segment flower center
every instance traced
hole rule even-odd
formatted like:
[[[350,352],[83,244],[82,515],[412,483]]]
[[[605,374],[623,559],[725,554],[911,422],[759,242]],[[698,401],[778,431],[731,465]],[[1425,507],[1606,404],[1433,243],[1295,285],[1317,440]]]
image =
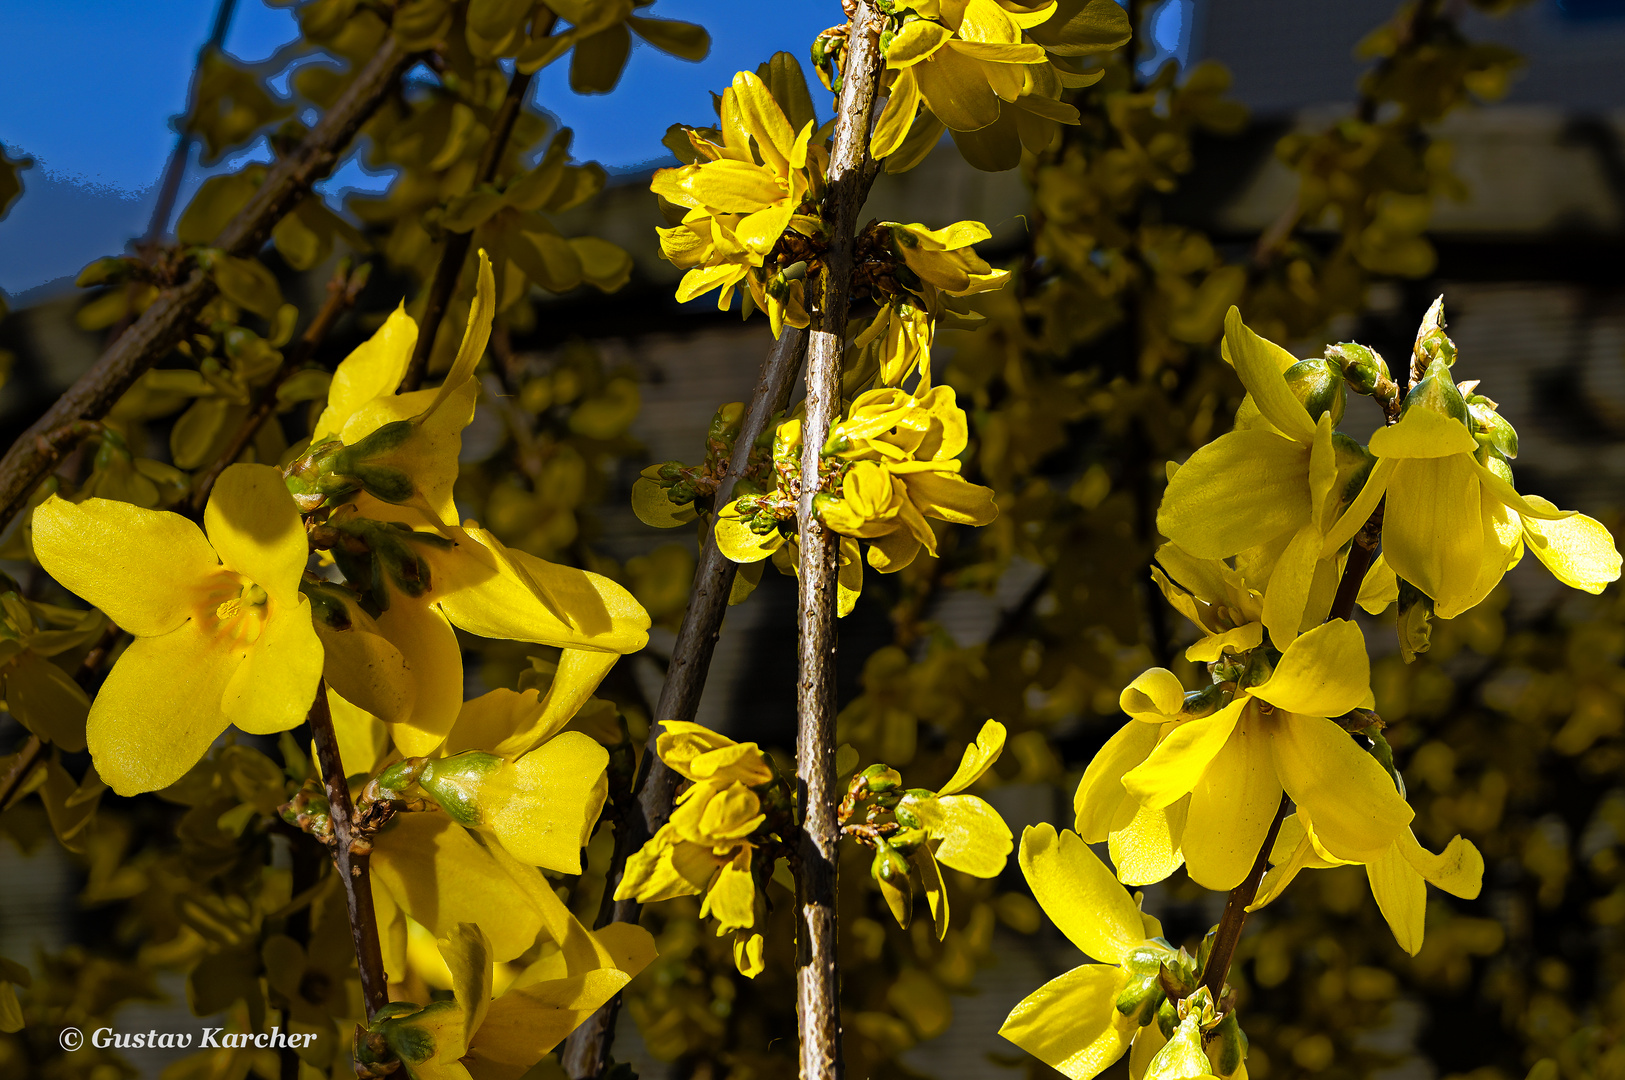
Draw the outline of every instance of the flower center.
[[[213,634],[225,637],[231,645],[239,647],[252,644],[259,636],[268,613],[268,596],[264,589],[242,575],[224,570],[206,585],[197,608],[197,618],[200,625]]]

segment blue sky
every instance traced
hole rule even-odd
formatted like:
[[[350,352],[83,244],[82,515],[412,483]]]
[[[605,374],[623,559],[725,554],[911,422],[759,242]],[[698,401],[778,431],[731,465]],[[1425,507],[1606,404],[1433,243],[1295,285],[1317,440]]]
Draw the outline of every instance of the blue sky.
[[[36,158],[36,167],[24,173],[25,194],[0,227],[0,289],[11,296],[72,275],[95,257],[119,251],[126,240],[144,231],[156,182],[174,142],[169,119],[183,109],[196,50],[208,35],[217,0],[0,0],[0,26],[6,27],[7,59],[0,67],[0,144]],[[777,50],[788,50],[803,60],[817,32],[844,19],[836,0],[659,0],[645,14],[701,22],[713,36],[711,56],[699,64],[683,62],[638,43],[621,83],[611,95],[578,96],[569,88],[566,63],[555,63],[537,78],[536,103],[576,130],[574,154],[614,169],[628,169],[666,155],[659,141],[670,123],[711,118],[710,92],[726,85],[736,70],[752,68]],[[291,10],[262,0],[239,0],[226,41],[227,51],[244,62],[262,61],[297,34]],[[1171,43],[1188,36],[1188,0],[1159,11],[1153,27],[1157,37]],[[323,188],[379,187],[385,182],[347,164]],[[249,156],[266,156],[262,147],[229,159],[215,169],[230,169]],[[204,173],[194,166],[182,194],[182,206]]]

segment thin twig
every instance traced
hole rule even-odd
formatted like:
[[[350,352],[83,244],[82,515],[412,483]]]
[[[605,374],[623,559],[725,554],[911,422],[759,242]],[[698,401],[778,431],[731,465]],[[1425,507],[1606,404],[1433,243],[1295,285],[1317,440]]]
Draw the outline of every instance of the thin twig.
[[[257,391],[249,414],[238,427],[229,443],[213,464],[194,481],[191,508],[194,515],[203,511],[214,484],[222,472],[239,458],[263,425],[276,411],[278,391],[284,382],[308,363],[315,351],[344,312],[354,305],[369,276],[370,263],[351,274],[347,258],[340,265],[327,285],[327,298],[301,337],[285,353],[282,361],[269,382]]]
[[[69,449],[60,443],[41,448],[36,439],[78,421],[101,419],[151,365],[164,356],[186,334],[196,316],[218,291],[211,275],[195,268],[184,282],[164,291],[76,382],[11,447],[0,461],[0,530],[16,516],[37,484]],[[214,246],[236,256],[251,256],[261,248],[275,223],[307,195],[313,184],[329,174],[361,126],[390,92],[411,57],[391,34],[377,52],[293,152],[274,163],[260,187],[215,240]]]
[[[10,800],[17,787],[27,775],[36,761],[43,746],[42,740],[36,735],[31,735],[13,756],[4,773],[0,775],[0,808],[4,808]]]
[[[797,771],[801,826],[797,847],[797,1000],[801,1080],[833,1080],[841,1074],[839,975],[836,948],[836,806],[840,799],[835,776],[837,565],[840,537],[824,527],[814,510],[824,443],[842,404],[840,395],[856,223],[877,167],[868,154],[869,129],[878,87],[881,56],[873,29],[876,14],[869,0],[858,0],[851,18],[823,212],[829,243],[817,284],[809,292],[818,297],[811,313],[798,522],[799,550]]]
[[[399,389],[403,393],[417,389],[425,378],[437,334],[461,276],[473,239],[473,231],[451,232],[446,235],[444,248],[430,285],[419,321],[419,336]],[[534,75],[516,71],[511,79],[503,101],[493,119],[489,135],[482,150],[471,189],[494,182],[508,141],[530,91]],[[558,16],[550,14],[537,36],[551,35]]]
[[[176,142],[167,161],[158,188],[158,193],[145,235],[137,247],[149,251],[156,248],[166,234],[195,138],[192,126],[199,102],[198,97],[203,67],[212,53],[221,51],[232,19],[237,0],[220,0],[209,38],[199,50],[188,90],[186,109],[178,119]]]
[[[368,1019],[388,1002],[387,975],[384,969],[369,872],[370,848],[365,841],[355,842],[354,810],[328,702],[325,679],[319,682],[308,718],[329,804],[334,838],[332,855],[345,897]]]
[[[713,533],[708,531],[695,577],[693,591],[680,626],[634,786],[635,805],[618,834],[596,925],[601,927],[612,921],[636,923],[642,906],[631,900],[612,900],[628,858],[647,842],[670,817],[680,777],[660,760],[654,748],[663,724],[694,721],[738,567],[720,552]],[[735,481],[748,467],[752,449],[776,413],[784,411],[806,351],[806,334],[788,326],[764,359],[756,386],[741,425],[727,472],[722,477],[715,496],[718,510],[730,500]],[[562,1063],[571,1080],[596,1080],[607,1066],[621,999],[617,994],[568,1037]]]

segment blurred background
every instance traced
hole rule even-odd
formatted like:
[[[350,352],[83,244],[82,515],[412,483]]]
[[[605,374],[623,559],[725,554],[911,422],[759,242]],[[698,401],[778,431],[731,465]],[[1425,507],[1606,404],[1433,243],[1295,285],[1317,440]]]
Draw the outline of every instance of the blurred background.
[[[1566,1076],[1625,1076],[1621,928],[1625,926],[1625,680],[1619,596],[1570,598],[1527,558],[1484,616],[1435,630],[1435,651],[1416,666],[1399,664],[1389,623],[1370,620],[1380,702],[1435,845],[1460,830],[1486,850],[1485,896],[1471,904],[1432,894],[1428,946],[1414,962],[1397,954],[1356,870],[1315,875],[1324,917],[1280,905],[1259,918],[1244,947],[1252,992],[1279,1020],[1248,1028],[1265,1063],[1252,1076],[1519,1077],[1538,1057],[1559,1056]],[[1625,501],[1625,0],[1539,0],[1499,13],[1446,2],[1459,35],[1521,55],[1505,93],[1428,126],[1462,186],[1433,200],[1425,232],[1435,256],[1414,273],[1373,273],[1358,312],[1340,312],[1289,346],[1301,357],[1350,337],[1402,357],[1424,309],[1442,293],[1465,378],[1478,378],[1520,431],[1519,486],[1614,524]],[[691,64],[638,44],[613,94],[574,93],[561,63],[537,76],[533,106],[575,132],[574,156],[602,163],[611,178],[602,196],[559,217],[564,233],[601,235],[632,253],[632,279],[617,293],[534,294],[535,321],[511,338],[533,402],[569,406],[565,376],[636,383],[628,415],[583,455],[590,477],[566,516],[508,523],[549,558],[562,551],[632,582],[658,622],[648,650],[620,663],[608,692],[631,715],[657,698],[693,560],[693,536],[651,530],[632,515],[627,492],[647,464],[699,458],[714,408],[747,397],[768,339],[764,323],[671,299],[680,272],[659,258],[650,172],[676,162],[659,142],[671,121],[710,122],[711,93],[780,49],[804,59],[813,36],[843,18],[829,1],[660,0],[655,14],[703,23],[714,41],[708,59]],[[0,2],[0,140],[10,158],[30,157],[22,197],[0,223],[0,287],[11,309],[0,328],[11,371],[0,391],[0,437],[9,442],[98,357],[106,336],[75,321],[86,299],[73,280],[90,261],[167,232],[204,180],[272,157],[266,137],[210,160],[190,144],[168,214],[154,216],[197,54],[225,9],[223,51],[287,91],[288,47],[299,35],[291,7],[252,0]],[[1227,98],[1246,107],[1246,122],[1228,132],[1196,131],[1177,186],[1151,196],[1158,220],[1204,233],[1222,258],[1244,260],[1298,198],[1299,174],[1276,152],[1284,137],[1323,131],[1355,112],[1361,77],[1378,62],[1355,46],[1395,17],[1390,1],[1164,0],[1145,4],[1133,61],[1143,78],[1213,60],[1233,75]],[[999,885],[970,974],[948,980],[952,1021],[899,1006],[898,1075],[957,1077],[1042,1075],[994,1033],[1013,1003],[1080,958],[1018,898],[1023,888],[1013,865]],[[889,647],[905,668],[943,652],[998,666],[997,639],[1053,598],[1051,568],[1017,553],[989,574],[932,590],[916,620],[930,629],[898,644],[895,594],[876,583],[842,627],[842,700],[874,703],[887,674],[868,659]],[[1013,699],[1043,737],[988,795],[1014,828],[1045,819],[1069,827],[1071,793],[1085,762],[1118,725],[1114,676],[1167,650],[1130,634],[1100,648],[1102,669],[1073,676],[1035,662]],[[786,748],[793,732],[794,582],[769,572],[755,597],[728,615],[698,719],[735,737]],[[1032,193],[1021,172],[977,173],[945,142],[914,172],[879,180],[865,217],[929,223],[981,219],[995,234],[981,251],[998,266],[1021,258],[1033,234]],[[0,953],[17,959],[95,939],[106,910],[82,901],[83,867],[57,847],[0,838]],[[723,1075],[695,1045],[724,1034],[651,1038],[624,1022],[616,1053],[646,1077]],[[1085,508],[1100,421],[1071,417],[1032,472]],[[354,220],[353,200],[387,192],[395,174],[365,166],[363,146],[317,187],[330,208]],[[381,269],[359,311],[330,336],[321,359],[334,364],[409,286]],[[1171,928],[1200,935],[1223,901],[1174,882],[1148,890]],[[128,1005],[119,1022],[132,1029],[187,1016],[185,987],[171,977],[152,1000]],[[503,418],[487,400],[465,438],[465,461],[485,462],[508,440]],[[299,272],[273,261],[285,296],[306,311],[318,305],[330,263]],[[1073,370],[1086,371],[1122,345],[1108,334],[1075,349]],[[923,747],[938,716],[899,689],[888,705],[918,713]],[[140,1075],[158,1076],[169,1058],[129,1056]],[[988,713],[973,692],[945,712]],[[1219,389],[1221,428],[1239,390]],[[1027,654],[1001,654],[1014,671]]]

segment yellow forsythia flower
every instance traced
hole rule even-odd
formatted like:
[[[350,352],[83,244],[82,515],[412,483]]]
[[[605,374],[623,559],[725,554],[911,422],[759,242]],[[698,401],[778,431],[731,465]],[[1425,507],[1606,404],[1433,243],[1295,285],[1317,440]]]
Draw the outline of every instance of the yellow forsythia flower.
[[[1024,829],[1019,857],[1022,871],[1042,909],[1074,946],[1100,963],[1086,963],[1055,978],[1021,1001],[1011,1012],[998,1033],[1072,1080],[1089,1080],[1117,1061],[1133,1044],[1136,1076],[1143,1072],[1145,1061],[1162,1046],[1162,1035],[1154,1021],[1143,1026],[1136,1017],[1120,1009],[1117,1003],[1131,983],[1153,975],[1176,953],[1161,937],[1161,924],[1143,912],[1107,868],[1076,834],[1044,824]]]
[[[1480,603],[1529,547],[1563,584],[1596,594],[1620,576],[1621,558],[1608,531],[1591,517],[1560,510],[1545,499],[1519,495],[1505,461],[1474,438],[1468,407],[1442,359],[1433,361],[1424,378],[1406,396],[1400,421],[1373,434],[1369,448],[1378,460],[1341,527],[1329,531],[1324,548],[1343,545],[1385,495],[1382,544],[1387,567],[1434,600],[1434,611],[1440,618],[1452,618]]]
[[[1330,853],[1348,861],[1367,862],[1382,854],[1414,816],[1383,767],[1330,719],[1370,703],[1369,666],[1360,629],[1348,620],[1333,620],[1297,638],[1271,669],[1243,671],[1228,704],[1209,715],[1183,719],[1184,692],[1174,675],[1157,668],[1135,681],[1144,699],[1110,757],[1103,750],[1083,780],[1100,808],[1091,807],[1090,820],[1098,822],[1117,787],[1146,807],[1166,809],[1188,798],[1182,831],[1168,840],[1181,849],[1191,878],[1210,890],[1230,890],[1244,879],[1272,823],[1284,789]]]
[[[1334,436],[1335,410],[1324,406],[1313,416],[1288,383],[1286,372],[1300,363],[1287,352],[1250,331],[1232,306],[1226,320],[1224,350],[1249,393],[1234,430],[1198,449],[1171,477],[1158,512],[1157,529],[1193,557],[1209,560],[1238,557],[1238,565],[1263,593],[1262,621],[1276,649],[1284,649],[1301,630],[1322,621],[1337,590],[1339,549],[1365,519],[1352,510],[1342,517],[1351,527],[1340,543],[1332,545],[1325,538],[1340,517],[1347,485],[1368,464],[1351,440],[1340,449]]]
[[[206,532],[179,515],[97,498],[75,505],[53,495],[33,515],[34,546],[41,565],[66,588],[98,607],[136,639],[117,661],[90,709],[85,735],[99,774],[121,796],[165,788],[192,767],[229,724],[259,735],[296,728],[310,708],[323,667],[323,651],[312,625],[309,605],[298,589],[309,552],[299,512],[276,468],[238,463],[221,473],[204,514]]]

